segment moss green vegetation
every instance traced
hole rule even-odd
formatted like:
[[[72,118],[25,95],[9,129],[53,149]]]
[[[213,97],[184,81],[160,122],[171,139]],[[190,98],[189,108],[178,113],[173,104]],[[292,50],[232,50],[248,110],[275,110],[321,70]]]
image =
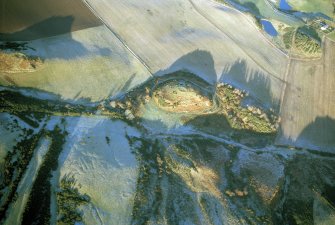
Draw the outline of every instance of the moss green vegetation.
[[[297,51],[297,53],[312,54],[320,54],[321,52],[321,38],[319,34],[314,27],[305,25],[298,28],[288,27],[284,29],[284,33],[282,36],[283,42],[285,46],[286,49],[292,49],[293,51]]]
[[[283,39],[284,44],[286,49],[290,49],[292,47],[292,43],[295,32],[295,28],[291,27],[287,27],[284,29],[284,33],[282,37]]]
[[[58,158],[62,150],[62,147],[64,143],[67,132],[61,130],[57,125],[54,130],[50,132],[46,132],[46,135],[51,138],[51,144],[49,149],[45,156],[42,164],[39,170],[34,183],[27,202],[25,210],[22,217],[22,224],[44,224],[42,225],[50,224],[50,220],[51,216],[50,212],[51,194],[51,185],[50,180],[52,171],[55,171],[58,167]]]
[[[67,115],[65,114],[72,115],[79,115],[83,112],[88,111],[85,107],[81,105],[71,105],[69,104],[65,105],[65,103],[61,103],[54,101],[46,100],[42,100],[22,95],[18,92],[10,91],[5,90],[0,92],[0,112],[7,112],[15,114],[22,112],[34,112],[43,113],[48,115],[52,115],[57,113]],[[92,108],[89,112],[93,112]]]
[[[292,6],[294,10],[306,12],[320,12],[332,18],[334,18],[335,14],[335,4],[333,0],[288,0],[288,3]]]
[[[122,119],[123,117],[120,112],[106,109],[102,110],[97,106],[87,106],[76,104],[71,104],[57,101],[36,99],[36,98],[25,96],[18,92],[5,90],[6,91],[0,91],[0,112],[7,112],[18,116],[24,120],[29,120],[28,115],[32,113],[36,115],[39,114],[47,115],[64,116],[89,116],[96,113],[97,110],[100,110],[101,115]],[[29,123],[34,127],[36,127],[36,125]]]
[[[135,196],[132,214],[132,224],[146,224],[151,218],[159,215],[159,205],[162,200],[162,191],[161,184],[164,174],[166,173],[163,152],[163,148],[157,140],[153,143],[145,140],[141,140],[143,145],[138,149],[137,156],[139,161],[141,165],[140,170],[137,182],[136,194]]]
[[[305,53],[312,54],[317,53],[321,53],[321,40],[317,33],[316,34],[315,30],[308,28],[305,26],[298,28],[298,29],[295,35],[294,42],[296,48],[301,51]]]
[[[335,40],[335,31],[334,31],[327,36],[327,37],[333,40],[334,42]]]
[[[0,212],[0,218],[4,219],[8,208],[10,204],[15,201],[17,194],[16,190],[21,179],[31,159],[35,149],[37,146],[40,138],[43,134],[43,131],[37,134],[33,134],[33,130],[24,130],[24,134],[25,138],[14,146],[13,150],[7,153],[4,161],[3,176],[3,180],[0,186],[0,197],[1,201]]]
[[[310,26],[304,25],[306,26],[302,26],[297,29],[297,32],[308,36],[316,41],[320,43],[321,41],[321,39],[318,32],[317,33],[316,29],[311,26]]]
[[[57,206],[58,212],[57,225],[63,225],[74,224],[82,221],[82,215],[79,211],[78,207],[82,206],[89,203],[90,199],[88,195],[82,194],[78,190],[76,181],[73,175],[65,175],[61,180],[59,190],[57,193]]]

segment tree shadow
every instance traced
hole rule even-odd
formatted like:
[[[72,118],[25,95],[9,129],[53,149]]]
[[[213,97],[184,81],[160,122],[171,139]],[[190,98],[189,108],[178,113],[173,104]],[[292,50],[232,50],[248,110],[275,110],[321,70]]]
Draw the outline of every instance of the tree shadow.
[[[255,106],[263,108],[267,111],[272,107],[278,114],[280,101],[272,93],[273,88],[279,88],[276,86],[272,86],[273,80],[267,75],[257,70],[249,70],[246,61],[237,59],[232,65],[225,66],[221,76],[216,74],[214,59],[209,51],[196,50],[181,57],[165,70],[161,70],[154,74],[154,78],[148,80],[137,88],[142,89],[147,86],[151,88],[155,86],[154,82],[160,82],[167,79],[183,79],[191,81],[201,80],[206,89],[210,90],[214,101],[214,97],[216,88],[216,83],[220,77],[219,82],[224,82],[230,84],[236,88],[246,90],[250,95],[245,97],[242,102],[242,107],[251,106]],[[219,113],[197,114],[181,116],[177,113],[169,112],[162,112],[160,116],[156,116],[157,112],[150,109],[149,114],[155,114],[155,116],[146,118],[141,121],[148,127],[155,128],[151,130],[160,130],[161,133],[169,132],[177,127],[186,127],[215,136],[232,138],[235,141],[254,147],[263,147],[274,142],[275,135],[273,134],[255,132],[250,130],[239,129],[235,129],[231,127],[225,115]],[[170,122],[175,125],[167,126]],[[200,66],[194,69],[193,65]],[[174,121],[179,119],[180,121],[175,123]],[[182,126],[177,125],[181,121]],[[180,76],[175,75],[180,73]]]
[[[158,71],[153,76],[161,76],[181,70],[187,71],[200,77],[213,86],[218,81],[228,83],[238,88],[248,91],[254,98],[258,100],[258,105],[259,103],[268,108],[272,108],[279,111],[281,89],[283,82],[276,78],[271,77],[258,70],[252,70],[248,68],[247,62],[243,59],[237,59],[234,63],[225,65],[221,74],[218,74],[215,69],[215,63],[213,57],[210,52],[202,50],[196,50],[181,57],[172,64],[166,69]],[[256,102],[252,103],[256,105]]]
[[[246,61],[242,59],[237,59],[232,65],[228,65],[222,72],[221,77],[219,81],[231,84],[238,88],[246,91],[254,98],[259,101],[258,103],[250,98],[245,99],[251,103],[249,104],[260,104],[267,108],[272,108],[278,112],[280,103],[279,95],[280,89],[283,85],[281,81],[277,80],[271,80],[269,76],[261,72],[248,69]]]
[[[193,161],[200,165],[208,160],[210,166],[210,160],[220,155],[211,154],[208,150],[211,142],[214,138],[206,137],[206,132],[218,137],[222,134],[233,132],[235,135],[230,136],[235,142],[242,143],[241,137],[247,137],[253,141],[250,145],[254,147],[263,147],[268,143],[256,142],[265,139],[266,135],[247,131],[235,130],[230,126],[226,117],[222,115],[211,114],[195,116],[184,125],[192,125],[195,129],[187,134],[183,128],[173,131],[161,120],[150,120],[134,121],[127,123],[138,129],[141,133],[141,138],[134,140],[134,147],[141,140],[143,145],[135,151],[140,169],[137,182],[136,191],[132,213],[133,224],[147,222],[153,218],[158,220],[161,215],[167,215],[168,223],[173,224],[183,221],[180,215],[186,215],[198,221],[198,209],[195,205],[199,203],[196,198],[196,191],[192,190],[193,187],[180,176],[172,171],[166,171],[167,158],[164,144],[174,144],[178,141],[189,144],[188,148],[196,151]],[[228,65],[223,72],[220,80],[250,92],[250,102],[254,97],[262,103],[271,106],[279,105],[279,101],[274,99],[271,89],[272,81],[267,75],[257,71],[249,71],[245,60],[237,60],[232,65]],[[191,76],[205,79],[213,89],[218,76],[215,71],[213,58],[209,52],[197,50],[182,57],[165,70],[159,71],[155,75],[163,79],[163,75],[170,76],[170,73],[183,69],[195,73]],[[331,145],[335,140],[334,136],[334,120],[327,117],[318,119],[304,129],[300,136],[307,138],[312,138],[316,135],[320,136],[317,130],[324,129],[326,134],[322,141],[329,141]],[[210,196],[202,200],[201,204],[205,205],[209,216],[223,214],[212,207],[211,203],[221,204],[218,198]],[[230,150],[232,155],[222,162],[223,166],[228,165],[230,160],[234,160],[234,154],[233,148],[242,148],[233,146],[233,141],[228,144],[220,142],[217,146]],[[76,129],[88,129],[84,126],[76,127],[81,118],[79,117],[73,121],[68,130],[74,136]],[[119,90],[126,91],[131,88],[131,83],[137,74],[133,74]],[[67,144],[68,149],[62,153],[62,157],[66,159],[75,142]],[[247,185],[234,177],[227,181],[238,185]],[[92,124],[88,130],[94,131],[93,128],[102,125],[103,121]],[[137,88],[143,88],[153,81],[149,79]],[[166,208],[163,207],[163,195],[168,196]],[[303,170],[305,169],[298,166],[292,168],[292,172]],[[274,209],[281,215],[287,212],[280,209]],[[185,157],[180,165],[189,165]],[[289,201],[284,204],[292,210],[292,206]],[[201,141],[195,142],[196,137],[201,137]],[[188,205],[195,206],[187,211]],[[191,65],[195,64],[199,66],[194,69]],[[278,223],[283,221],[282,218],[278,218]],[[184,157],[179,155],[176,161]],[[310,201],[307,209],[311,208]],[[223,193],[224,187],[219,190]],[[181,213],[179,209],[187,212]],[[173,117],[173,112],[168,115]],[[242,205],[247,205],[245,200]],[[185,75],[184,79],[190,78]],[[200,130],[205,132],[195,132]],[[309,173],[314,173],[311,169]],[[212,169],[215,167],[207,166]],[[147,127],[142,125],[146,123]],[[239,210],[243,212],[244,208]]]

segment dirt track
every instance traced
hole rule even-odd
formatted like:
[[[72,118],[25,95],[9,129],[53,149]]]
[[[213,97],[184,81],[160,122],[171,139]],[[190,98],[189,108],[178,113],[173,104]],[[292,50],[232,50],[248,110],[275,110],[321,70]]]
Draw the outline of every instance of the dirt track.
[[[296,59],[291,60],[289,71],[287,79],[288,85],[286,89],[282,105],[281,116],[282,120],[281,127],[281,132],[277,139],[277,144],[295,145],[301,147],[306,147],[333,151],[335,144],[335,75],[335,43],[326,38],[324,41],[324,48],[323,59],[319,60],[308,61]]]

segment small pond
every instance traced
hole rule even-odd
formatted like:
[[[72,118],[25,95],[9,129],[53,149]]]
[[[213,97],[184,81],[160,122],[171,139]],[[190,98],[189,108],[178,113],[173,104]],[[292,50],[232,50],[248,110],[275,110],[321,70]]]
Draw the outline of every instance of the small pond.
[[[282,10],[291,10],[292,8],[287,2],[287,0],[280,0],[279,8]]]
[[[271,36],[277,36],[278,34],[277,30],[274,27],[270,21],[266,20],[261,20],[261,22],[265,31]]]

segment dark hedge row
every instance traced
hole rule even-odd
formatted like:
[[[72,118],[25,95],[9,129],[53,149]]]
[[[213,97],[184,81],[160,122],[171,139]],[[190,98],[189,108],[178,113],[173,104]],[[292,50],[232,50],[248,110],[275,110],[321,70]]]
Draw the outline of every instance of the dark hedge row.
[[[37,225],[42,224],[50,224],[50,220],[51,216],[50,212],[51,194],[51,185],[50,180],[53,171],[55,171],[58,167],[58,158],[62,150],[62,147],[65,141],[66,131],[62,131],[57,125],[52,132],[48,132],[47,134],[51,139],[51,144],[49,149],[45,156],[44,160],[39,170],[31,191],[22,219],[22,224],[33,224]]]

